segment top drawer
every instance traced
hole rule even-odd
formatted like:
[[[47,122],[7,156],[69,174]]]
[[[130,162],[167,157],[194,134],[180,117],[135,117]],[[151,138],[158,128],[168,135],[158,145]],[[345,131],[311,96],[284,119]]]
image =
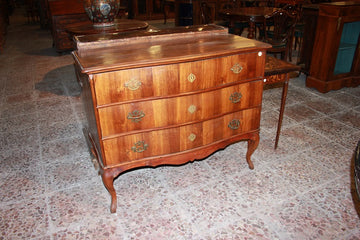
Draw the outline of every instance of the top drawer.
[[[190,92],[197,91],[243,80],[250,79],[262,78],[264,70],[263,65],[263,59],[264,55],[260,57],[257,52],[192,62],[151,67],[132,69],[106,73],[96,74],[94,77],[94,83],[97,105],[102,105],[131,100],[153,97],[173,95]]]

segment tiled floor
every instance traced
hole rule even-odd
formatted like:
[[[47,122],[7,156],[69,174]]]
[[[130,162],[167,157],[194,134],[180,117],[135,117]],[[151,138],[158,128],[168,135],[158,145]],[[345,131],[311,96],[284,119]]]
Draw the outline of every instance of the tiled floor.
[[[351,168],[353,151],[360,136],[360,87],[344,89],[323,94],[305,87],[305,75],[291,80],[283,126],[278,149],[273,149],[281,92],[280,88],[265,90],[264,95],[260,144],[253,156],[255,170],[249,170],[245,161],[246,143],[240,142],[214,154],[203,160],[177,167],[170,166],[142,169],[126,173],[114,181],[118,196],[118,211],[115,215],[109,212],[110,197],[93,167],[81,130],[84,117],[70,54],[59,55],[53,50],[50,32],[39,28],[37,24],[27,24],[25,19],[12,17],[4,51],[0,56],[0,239],[185,239],[342,239],[360,239],[360,221],[356,209],[360,207],[351,184]]]

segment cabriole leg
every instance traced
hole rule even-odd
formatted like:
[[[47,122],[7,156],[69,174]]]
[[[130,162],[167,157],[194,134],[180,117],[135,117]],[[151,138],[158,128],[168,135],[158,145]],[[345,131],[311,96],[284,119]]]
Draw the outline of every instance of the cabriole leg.
[[[103,183],[106,189],[107,189],[111,196],[111,202],[110,211],[111,213],[115,213],[116,212],[117,204],[117,198],[113,183],[115,178],[121,173],[121,171],[116,169],[105,169],[107,170],[103,170],[102,175],[101,173]]]
[[[254,166],[251,160],[251,156],[258,146],[259,142],[259,133],[254,133],[248,140],[248,148],[246,156],[246,159],[250,169],[254,169]]]

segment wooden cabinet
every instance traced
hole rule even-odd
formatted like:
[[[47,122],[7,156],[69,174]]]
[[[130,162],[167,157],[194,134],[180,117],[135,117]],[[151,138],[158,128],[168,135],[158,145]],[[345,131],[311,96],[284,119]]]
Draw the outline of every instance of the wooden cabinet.
[[[303,37],[302,43],[300,47],[300,59],[298,62],[299,65],[301,65],[301,71],[308,75],[310,70],[311,62],[312,55],[316,32],[318,13],[319,9],[319,5],[317,4],[310,4],[308,5],[304,5],[302,8],[302,12],[304,24],[304,28]]]
[[[91,23],[90,19],[86,14],[84,9],[83,0],[53,0],[48,2],[49,11],[51,19],[51,29],[53,40],[53,45],[57,52],[62,52],[72,50],[74,46],[73,42],[72,37],[66,30],[66,25],[69,24],[83,21],[87,21]]]
[[[82,98],[86,109],[88,121],[85,132],[91,151],[98,160],[103,181],[112,198],[111,212],[116,212],[116,195],[113,185],[114,178],[128,169],[165,164],[181,164],[206,157],[212,153],[232,143],[244,140],[248,140],[248,150],[246,158],[250,168],[254,167],[250,158],[259,143],[259,131],[265,58],[266,50],[270,45],[226,33],[227,29],[213,25],[198,27],[177,28],[170,30],[154,32],[144,31],[136,33],[122,33],[116,41],[111,35],[108,42],[103,36],[103,44],[95,46],[89,41],[89,36],[77,36],[78,50],[73,53],[76,71],[82,90]]]
[[[317,23],[316,34],[313,50],[310,69],[310,74],[307,78],[306,83],[306,87],[314,87],[319,91],[324,93],[332,90],[336,90],[345,87],[354,87],[360,85],[360,55],[359,44],[360,22],[360,1],[349,1],[345,2],[323,3],[319,5],[319,14]]]

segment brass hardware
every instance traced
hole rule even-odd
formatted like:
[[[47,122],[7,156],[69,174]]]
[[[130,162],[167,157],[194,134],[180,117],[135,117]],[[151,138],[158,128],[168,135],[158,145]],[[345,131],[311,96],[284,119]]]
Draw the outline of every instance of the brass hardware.
[[[136,123],[141,121],[144,116],[145,118],[145,113],[143,111],[135,110],[132,112],[128,113],[127,119],[131,120],[131,121]]]
[[[242,94],[238,92],[234,92],[233,95],[232,93],[229,99],[232,103],[236,103],[240,102],[241,98],[242,98]]]
[[[230,121],[228,125],[229,128],[233,130],[237,130],[240,126],[240,120],[236,119],[234,119]]]
[[[144,142],[146,141],[138,141],[138,143],[137,141],[131,149],[133,152],[140,153],[145,151],[146,149],[147,151],[148,146],[149,145]]]
[[[337,31],[339,31],[341,25],[342,17],[339,17],[337,21]]]
[[[239,65],[241,64],[237,63],[229,70],[233,71],[233,73],[238,74],[242,71],[243,67]]]
[[[138,80],[134,78],[131,79],[124,84],[124,86],[130,90],[134,91],[135,90],[139,89],[142,83]]]
[[[196,139],[196,135],[192,133],[188,136],[188,139],[192,142]]]
[[[197,107],[194,105],[190,105],[188,109],[188,112],[192,114],[197,110]]]
[[[192,73],[190,73],[187,78],[187,80],[191,83],[192,83],[196,80],[196,76]]]

